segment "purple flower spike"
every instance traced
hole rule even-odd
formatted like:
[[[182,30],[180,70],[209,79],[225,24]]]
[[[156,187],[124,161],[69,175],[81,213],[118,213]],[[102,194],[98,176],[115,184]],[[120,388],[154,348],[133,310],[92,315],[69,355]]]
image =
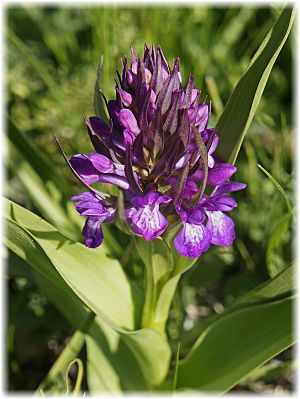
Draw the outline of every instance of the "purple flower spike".
[[[174,241],[175,247],[181,255],[193,258],[198,257],[212,245],[231,245],[234,239],[234,222],[223,212],[231,212],[238,204],[229,194],[245,188],[245,184],[229,181],[238,168],[215,157],[216,148],[220,145],[216,127],[208,127],[211,110],[210,101],[201,99],[201,92],[194,87],[195,79],[191,74],[184,88],[179,68],[180,61],[176,57],[170,67],[160,47],[145,45],[143,57],[137,57],[131,47],[129,60],[125,56],[122,60],[123,69],[116,80],[116,96],[114,100],[105,101],[109,117],[107,124],[95,115],[89,118],[84,117],[84,123],[95,151],[87,155],[81,154],[74,155],[69,161],[65,158],[76,176],[90,191],[73,197],[77,211],[87,219],[83,232],[86,245],[93,248],[101,244],[103,237],[101,226],[103,222],[113,222],[117,197],[99,191],[91,185],[99,183],[107,183],[116,187],[122,191],[125,226],[129,226],[131,233],[143,236],[145,240],[152,240],[162,235],[168,228],[170,221],[181,222],[182,226]]]

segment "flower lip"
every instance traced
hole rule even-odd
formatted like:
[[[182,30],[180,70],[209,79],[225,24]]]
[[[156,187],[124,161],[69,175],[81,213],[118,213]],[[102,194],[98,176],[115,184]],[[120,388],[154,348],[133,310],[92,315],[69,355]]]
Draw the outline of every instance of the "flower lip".
[[[136,196],[131,199],[131,203],[134,207],[134,209],[131,209],[130,216],[134,227],[137,233],[141,234],[146,240],[152,240],[156,238],[162,234],[166,229],[168,225],[168,221],[159,210],[159,204],[166,204],[171,202],[172,198],[162,195],[156,192],[150,192],[142,196]]]
[[[175,247],[179,254],[186,257],[195,258],[199,257],[202,253],[207,251],[210,245],[211,241],[211,232],[203,223],[205,216],[204,212],[198,208],[194,208],[186,210],[183,210],[180,206],[176,206],[176,212],[180,215],[182,222],[183,227],[174,240]]]
[[[85,245],[90,248],[96,248],[102,244],[104,239],[104,238],[102,230],[101,223],[102,222],[97,219],[88,217],[86,221],[82,231],[82,233],[85,239]]]
[[[235,238],[234,225],[233,220],[221,211],[214,211],[212,212],[207,212],[208,220],[207,227],[210,231],[212,235],[212,239],[211,240],[212,244],[219,246],[231,246]]]

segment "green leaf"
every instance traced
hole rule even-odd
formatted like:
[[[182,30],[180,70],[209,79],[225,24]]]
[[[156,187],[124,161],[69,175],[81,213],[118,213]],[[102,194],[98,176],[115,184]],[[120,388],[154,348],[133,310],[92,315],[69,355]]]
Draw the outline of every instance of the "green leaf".
[[[217,155],[223,160],[234,164],[244,138],[253,118],[269,76],[273,66],[288,36],[292,26],[295,15],[295,10],[288,5],[282,12],[257,51],[252,60],[248,68],[236,86],[225,107],[221,117],[218,123],[218,130],[220,139],[217,151]]]
[[[122,391],[132,391],[147,390],[147,384],[143,376],[142,371],[133,354],[127,346],[118,333],[110,329],[98,319],[97,320],[86,337],[87,353],[87,380],[90,393],[95,394],[102,392],[119,393]]]
[[[97,316],[87,338],[88,364],[87,368],[89,389],[94,393],[99,393],[99,391],[117,392],[123,390],[130,391],[147,390],[161,383],[167,374],[170,358],[170,350],[165,339],[156,331],[148,329],[139,330],[134,332],[121,334],[113,330]]]
[[[92,393],[103,391],[118,392],[124,384],[131,386],[135,383],[137,388],[139,385],[145,386],[145,382],[140,372],[135,374],[135,378],[126,372],[127,367],[124,367],[124,361],[116,352],[120,344],[120,335],[111,329],[97,316],[92,322],[88,330],[84,332],[84,337],[87,347],[87,359],[86,364],[87,378],[89,389]],[[90,318],[91,313],[71,290],[66,294],[63,290],[39,273],[35,273],[35,278],[38,284],[48,298],[57,308],[67,320],[72,325],[76,328]],[[65,370],[66,362],[58,358],[56,362],[53,366],[54,371],[50,371],[50,375],[41,385],[47,390],[53,390],[55,386],[51,388],[51,382],[57,386],[59,375],[63,374]],[[132,364],[136,365],[135,359]],[[80,335],[79,331],[75,334]],[[58,361],[58,366],[55,365]]]
[[[58,272],[56,271],[51,262],[45,253],[42,248],[32,236],[24,229],[12,220],[8,219],[6,222],[6,234],[4,240],[6,246],[21,258],[34,267],[34,268],[47,277],[55,284],[60,284],[60,280]],[[65,286],[60,286],[63,288]]]
[[[102,391],[117,392],[121,390],[145,390],[162,382],[167,372],[170,359],[170,350],[165,338],[155,331],[151,330],[140,330],[132,332],[120,332],[113,329],[100,317],[96,316],[89,328],[84,330],[87,347],[87,378],[90,391],[96,393]],[[40,287],[68,321],[76,328],[80,325],[86,325],[90,319],[90,312],[72,291],[66,292],[61,289],[59,285],[54,284],[40,273],[35,276]]]
[[[293,344],[295,340],[293,336],[292,309],[293,297],[288,297],[281,300],[237,310],[221,317],[209,326],[201,335],[188,356],[179,363],[177,388],[191,388],[206,392],[226,392],[253,370]]]
[[[6,219],[15,222],[12,226],[18,225],[24,229],[27,236],[29,235],[34,243],[29,251],[22,253],[16,251],[16,247],[23,246],[23,237],[11,236],[10,245],[11,249],[26,260],[26,253],[31,252],[31,264],[35,266],[35,259],[42,253],[43,258],[48,257],[47,272],[54,274],[52,269],[48,266],[50,262],[71,288],[95,313],[107,318],[118,325],[130,329],[134,328],[135,319],[132,288],[118,262],[107,257],[104,246],[98,250],[92,250],[72,241],[42,219],[13,202],[6,200]]]
[[[174,391],[176,390],[178,374],[179,357],[180,353],[180,343],[178,343],[177,348],[175,360],[174,373],[173,381],[172,386],[172,390]]]
[[[275,300],[291,294],[295,288],[296,274],[294,266],[288,266],[280,273],[273,278],[263,283],[259,286],[255,288],[240,298],[233,307],[240,306],[240,305],[247,306],[255,304],[260,304]]]
[[[278,361],[266,364],[256,369],[239,382],[239,385],[249,386],[251,390],[251,384],[257,382],[258,380],[262,380],[266,383],[270,382],[271,384],[274,380],[276,381],[284,375],[293,371],[297,368],[293,361],[288,361],[286,360],[282,361]]]
[[[263,304],[289,296],[292,294],[295,286],[295,266],[288,266],[279,274],[275,277],[259,285],[241,297],[232,305],[227,308],[224,313],[220,315],[214,314],[198,323],[190,330],[183,334],[181,342],[181,347],[185,353],[186,349],[191,347],[191,346],[205,330],[207,328],[215,321],[220,318],[226,316],[226,315],[239,309],[245,308],[250,306]]]
[[[287,232],[289,228],[291,222],[291,218],[290,214],[286,214],[279,221],[272,233],[269,239],[267,247],[266,256],[266,261],[267,267],[270,277],[276,276],[279,272],[285,268],[284,262],[282,259],[281,262],[283,264],[277,264],[279,263],[276,259],[275,253],[276,254],[275,250],[283,244],[283,238]]]
[[[129,331],[124,328],[133,329],[135,325],[135,312],[142,298],[137,296],[117,261],[108,258],[105,252],[105,247],[98,251],[89,250],[82,245],[74,242],[64,236],[49,224],[29,211],[6,199],[5,214],[9,224],[14,228],[7,243],[10,249],[12,250],[39,270],[42,276],[49,278],[47,286],[50,282],[55,283],[50,291],[50,297],[53,290],[64,290],[64,295],[59,297],[58,306],[62,312],[67,311],[67,316],[72,322],[75,318],[78,327],[78,321],[85,317],[87,311],[78,299],[79,298],[94,312],[98,315],[94,322],[100,324],[99,334],[105,327],[108,335],[117,336],[121,344],[127,348],[122,356],[116,357],[114,352],[106,352],[107,362],[110,363],[115,358],[119,368],[124,368],[126,373],[129,350],[138,365],[134,368],[139,368],[147,385],[159,385],[167,374],[170,357],[170,350],[166,338],[156,331],[148,329]],[[72,312],[65,306],[69,299]],[[28,242],[32,245],[26,250]],[[96,335],[94,339],[98,340],[100,336]],[[120,370],[113,372],[118,375]]]

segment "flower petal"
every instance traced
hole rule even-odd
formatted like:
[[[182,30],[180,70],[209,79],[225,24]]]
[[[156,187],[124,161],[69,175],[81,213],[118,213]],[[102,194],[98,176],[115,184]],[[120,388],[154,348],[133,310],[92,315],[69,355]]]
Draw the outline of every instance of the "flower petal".
[[[134,212],[131,217],[132,222],[134,227],[136,231],[140,234],[147,240],[152,240],[156,238],[162,234],[166,229],[168,225],[168,221],[166,219],[159,210],[159,204],[155,204],[154,206],[146,205],[142,208]]]
[[[225,182],[225,183],[215,188],[214,195],[217,195],[232,192],[241,190],[246,188],[248,186],[244,183],[236,182]]]
[[[131,94],[126,91],[122,89],[119,89],[119,93],[121,98],[121,100],[124,105],[129,107],[132,103],[133,102],[133,98]]]
[[[182,195],[182,198],[190,198],[194,195],[199,191],[199,187],[198,186],[193,180],[189,179],[186,182]]]
[[[93,218],[87,218],[87,219],[83,228],[82,233],[85,238],[85,245],[90,248],[95,248],[101,245],[102,244],[104,239],[102,230],[101,225],[102,224],[101,220]]]
[[[130,145],[132,146],[136,138],[136,136],[131,130],[127,129],[126,128],[123,132],[124,140],[125,147],[127,148],[128,145]]]
[[[206,210],[211,211],[223,211],[228,212],[232,210],[233,208],[237,207],[237,203],[234,198],[231,197],[226,195],[212,195],[212,196],[205,199],[201,202],[200,200],[200,203]]]
[[[125,177],[119,176],[115,174],[99,174],[98,177],[98,182],[107,183],[112,184],[125,190],[128,190],[130,186]]]
[[[128,109],[121,109],[118,116],[119,121],[124,128],[127,129],[128,129],[136,135],[140,132],[140,130],[138,126],[137,121],[133,113]]]
[[[143,207],[146,205],[150,205],[161,204],[161,203],[166,204],[170,202],[171,202],[172,198],[153,191],[151,191],[147,193],[148,194],[133,197],[131,200],[131,204],[136,207],[138,208]]]
[[[200,104],[198,107],[195,121],[195,125],[200,133],[202,131],[206,128],[208,122],[209,114],[209,109],[207,105],[205,104]]]
[[[95,133],[101,137],[104,140],[108,139],[110,131],[110,130],[106,123],[96,116],[93,116],[89,118],[89,120],[91,127]]]
[[[105,156],[96,152],[92,152],[88,157],[94,167],[100,172],[105,173],[109,173],[113,172],[114,168],[113,166],[113,162]]]
[[[102,199],[98,197],[94,194],[89,192],[85,192],[72,197],[72,201],[79,201],[74,204],[78,213],[82,216],[92,216],[97,219],[101,221],[110,221],[114,218],[115,210],[112,206],[107,206]]]
[[[216,135],[213,139],[212,143],[208,151],[208,167],[212,169],[215,164],[215,160],[213,156],[212,155],[216,149],[219,141],[219,137],[217,136]]]
[[[216,186],[221,184],[228,180],[237,170],[238,169],[234,166],[228,163],[222,162],[214,164],[214,167],[209,169],[208,174],[207,184]]]
[[[207,251],[210,246],[211,238],[211,234],[209,230],[202,224],[196,225],[188,223],[184,223],[182,229],[179,233],[174,240],[174,244],[176,249],[180,255],[191,258],[198,258],[202,253]]]
[[[235,233],[234,229],[235,225],[232,219],[222,212],[220,211],[212,211],[214,212],[207,211],[208,221],[206,226],[210,230],[212,237],[211,243],[220,246],[231,246],[235,238]]]
[[[72,156],[70,160],[71,165],[77,173],[87,184],[91,184],[97,182],[98,180],[98,173],[99,173],[87,156],[82,154],[77,154],[73,156]]]

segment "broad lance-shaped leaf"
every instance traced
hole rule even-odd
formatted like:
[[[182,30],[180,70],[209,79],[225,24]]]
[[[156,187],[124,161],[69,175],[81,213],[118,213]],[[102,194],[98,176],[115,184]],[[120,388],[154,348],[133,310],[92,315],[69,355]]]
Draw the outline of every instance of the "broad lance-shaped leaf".
[[[293,335],[292,308],[294,297],[286,297],[286,298],[268,303],[249,307],[238,310],[218,319],[203,332],[187,357],[179,363],[177,389],[188,388],[196,389],[202,392],[226,392],[235,385],[250,372],[276,355],[292,345],[296,341]]]
[[[7,243],[10,249],[34,266],[41,272],[40,278],[48,280],[43,289],[45,290],[52,285],[48,292],[54,301],[58,298],[57,305],[70,321],[75,323],[76,328],[89,313],[83,303],[98,315],[95,322],[98,326],[95,334],[90,333],[95,341],[107,346],[103,349],[107,364],[113,363],[115,379],[124,367],[124,382],[129,369],[127,361],[130,357],[137,364],[130,369],[141,370],[145,387],[159,385],[167,374],[170,357],[170,350],[166,338],[156,331],[148,329],[129,331],[119,325],[130,329],[134,328],[135,312],[140,313],[141,298],[137,296],[117,262],[106,257],[105,253],[92,251],[80,244],[74,243],[40,218],[23,208],[6,199],[6,217],[11,226],[18,226],[8,238]],[[107,347],[108,336],[113,336],[116,343],[113,348]],[[30,245],[29,251],[24,251],[24,246],[28,246],[28,240]],[[135,380],[131,375],[132,388]],[[52,292],[56,293],[53,298]]]
[[[237,299],[235,303],[227,308],[221,315],[214,314],[197,324],[190,330],[183,333],[181,342],[181,346],[184,352],[193,345],[198,338],[209,326],[222,317],[226,317],[229,313],[255,305],[259,305],[278,300],[291,295],[294,291],[296,278],[295,273],[295,267],[290,265],[284,269],[281,273],[256,287]]]
[[[291,295],[295,288],[296,280],[296,273],[294,265],[289,265],[280,273],[271,279],[267,281],[256,287],[247,293],[237,300],[233,307],[246,306],[274,301],[275,299],[279,299],[283,297],[286,297]]]
[[[84,333],[87,346],[87,379],[90,393],[97,393],[105,391],[116,393],[122,391],[131,391],[146,390],[161,383],[165,377],[168,369],[170,358],[170,350],[165,338],[155,331],[151,330],[140,330],[132,332],[125,331],[121,332],[114,330],[98,316],[91,320],[91,313],[70,289],[66,292],[39,273],[35,273],[35,277],[40,287],[50,300],[70,323],[76,328],[81,325],[86,328],[81,329]],[[54,364],[54,371],[57,376],[58,370]],[[63,366],[65,364],[62,360],[59,365]],[[42,385],[47,386],[46,382]]]
[[[96,314],[100,314],[118,325],[129,329],[133,329],[135,324],[135,319],[132,287],[130,285],[128,280],[118,262],[109,258],[105,252],[105,247],[97,252],[92,251],[80,244],[74,242],[67,237],[63,235],[51,225],[36,215],[9,200],[5,200],[5,215],[7,219],[22,227],[25,231],[37,245],[30,250],[37,252],[36,259],[42,250],[42,256],[47,257],[58,272],[72,289]],[[17,252],[17,249],[23,245],[22,237],[17,235],[15,236],[11,235],[10,248],[20,256],[25,255],[24,259],[27,260],[25,251],[21,251]],[[49,269],[46,273],[53,274],[53,270]],[[35,262],[32,254],[32,263]]]
[[[292,26],[295,15],[295,10],[288,5],[282,12],[257,51],[252,60],[247,70],[238,83],[227,103],[218,124],[218,130],[220,139],[216,153],[222,160],[230,163],[234,163],[236,159],[245,135],[253,118],[269,76],[273,66],[288,36]]]

